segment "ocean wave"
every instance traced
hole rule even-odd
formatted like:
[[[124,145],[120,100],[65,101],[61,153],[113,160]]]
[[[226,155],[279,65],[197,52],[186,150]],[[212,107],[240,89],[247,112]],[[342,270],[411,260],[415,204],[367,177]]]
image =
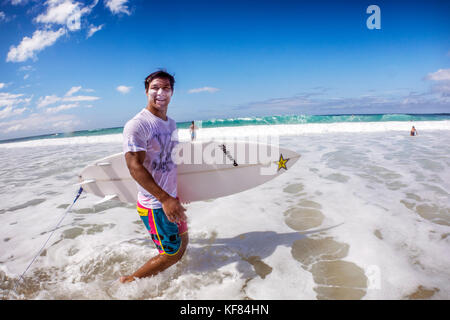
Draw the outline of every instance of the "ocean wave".
[[[360,115],[346,114],[344,115],[282,115],[260,116],[248,117],[226,118],[222,119],[216,118],[208,120],[198,121],[198,122],[203,128],[226,127],[235,127],[253,125],[267,125],[290,124],[328,123],[338,123],[347,122],[351,123],[360,122],[369,122],[416,121],[435,121],[450,120],[450,114],[426,114],[422,115],[418,114],[374,114]],[[189,127],[190,122],[178,123],[178,127],[184,129]]]
[[[289,136],[313,134],[344,133],[363,133],[380,132],[401,131],[408,135],[410,129],[414,124],[420,135],[422,131],[435,130],[450,130],[450,120],[445,120],[441,121],[412,121],[354,122],[309,123],[297,124],[279,124],[257,125],[250,125],[234,127],[201,127],[197,133],[197,138],[200,140],[236,138],[242,138],[260,136]],[[40,147],[45,146],[72,145],[88,144],[111,143],[122,143],[122,134],[111,134],[44,139],[5,143],[0,144],[0,148]],[[189,129],[178,129],[178,133],[180,141],[188,141],[190,138]]]

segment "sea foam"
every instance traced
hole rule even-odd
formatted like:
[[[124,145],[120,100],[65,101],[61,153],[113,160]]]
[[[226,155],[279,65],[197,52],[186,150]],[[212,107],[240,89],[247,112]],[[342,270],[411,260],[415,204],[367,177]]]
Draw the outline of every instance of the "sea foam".
[[[404,121],[374,122],[347,122],[325,123],[290,124],[272,125],[253,125],[234,127],[199,128],[197,132],[197,139],[201,140],[218,139],[237,139],[261,136],[288,136],[331,133],[358,133],[387,132],[391,131],[404,132],[408,135],[412,126],[415,126],[419,134],[423,131],[436,130],[450,130],[450,120],[445,120],[441,121],[422,121],[408,122]],[[83,136],[60,138],[32,140],[0,144],[0,148],[15,148],[49,146],[76,145],[83,144],[97,144],[120,143],[123,138],[122,134],[109,134],[105,135]],[[180,141],[188,141],[190,138],[189,129],[179,129],[178,134]]]
[[[42,245],[75,196],[77,175],[87,164],[121,150],[122,134],[99,136],[55,139],[64,141],[66,145],[45,145],[35,148],[0,149],[0,157],[5,160],[0,176],[0,294],[7,299],[340,299],[450,299],[450,255],[450,178],[450,152],[448,122],[388,124],[328,125],[315,130],[297,125],[282,125],[275,131],[287,135],[280,138],[280,145],[301,154],[300,160],[282,175],[253,189],[226,197],[186,205],[188,218],[190,242],[185,256],[180,263],[153,277],[122,286],[117,280],[122,275],[132,273],[157,252],[134,206],[114,201],[98,204],[99,198],[91,194],[83,194],[56,232],[42,255],[38,257],[15,291],[13,285]],[[206,133],[204,139],[224,133],[241,138],[252,132],[250,127],[199,130]],[[409,136],[410,125],[415,125],[419,132],[417,137]]]

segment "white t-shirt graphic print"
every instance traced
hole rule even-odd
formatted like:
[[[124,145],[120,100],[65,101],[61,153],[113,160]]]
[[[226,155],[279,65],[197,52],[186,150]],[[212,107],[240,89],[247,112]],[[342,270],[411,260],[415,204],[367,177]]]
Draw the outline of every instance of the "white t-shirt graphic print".
[[[172,150],[177,145],[178,140],[175,121],[167,116],[167,122],[154,115],[145,108],[125,124],[123,135],[123,153],[130,152],[146,151],[146,156],[143,165],[149,172],[157,184],[164,190],[173,197],[177,197],[177,173],[176,166],[171,157]],[[145,189],[137,183],[138,191],[138,200],[140,204],[148,208],[155,209],[162,207],[161,203],[151,194]]]

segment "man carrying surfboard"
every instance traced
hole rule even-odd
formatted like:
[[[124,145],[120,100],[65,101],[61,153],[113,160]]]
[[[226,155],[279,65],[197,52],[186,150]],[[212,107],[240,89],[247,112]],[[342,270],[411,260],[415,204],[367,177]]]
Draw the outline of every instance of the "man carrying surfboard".
[[[165,71],[159,70],[149,75],[145,80],[145,90],[147,97],[147,106],[125,124],[123,135],[123,149],[127,165],[131,175],[137,183],[138,191],[137,210],[160,254],[152,258],[131,275],[121,277],[120,282],[125,283],[140,278],[152,276],[166,269],[180,260],[185,252],[188,242],[187,224],[185,210],[177,198],[177,173],[176,166],[171,158],[172,150],[178,142],[175,134],[176,126],[175,121],[167,116],[167,111],[173,92],[175,82],[174,77]]]

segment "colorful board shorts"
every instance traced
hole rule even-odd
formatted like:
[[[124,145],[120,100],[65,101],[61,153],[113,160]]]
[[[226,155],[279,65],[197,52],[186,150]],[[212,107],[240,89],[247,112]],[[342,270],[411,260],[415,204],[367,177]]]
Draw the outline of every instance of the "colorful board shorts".
[[[138,201],[137,206],[137,210],[148,231],[160,254],[174,255],[177,254],[181,246],[181,238],[180,236],[188,231],[187,222],[175,223],[169,221],[162,208],[156,209],[152,209],[144,207]]]

